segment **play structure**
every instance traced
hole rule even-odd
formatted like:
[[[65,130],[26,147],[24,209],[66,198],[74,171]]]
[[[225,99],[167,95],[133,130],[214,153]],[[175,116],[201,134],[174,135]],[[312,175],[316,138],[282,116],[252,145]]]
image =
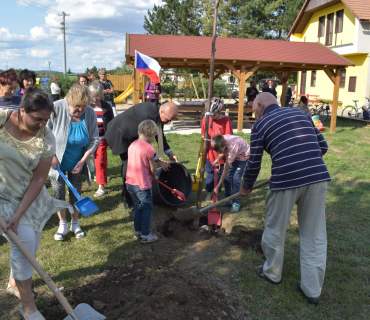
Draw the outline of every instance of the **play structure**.
[[[132,81],[125,91],[117,97],[114,100],[115,103],[121,103],[125,100],[133,93],[134,89],[134,82]],[[142,82],[141,83],[142,85]]]

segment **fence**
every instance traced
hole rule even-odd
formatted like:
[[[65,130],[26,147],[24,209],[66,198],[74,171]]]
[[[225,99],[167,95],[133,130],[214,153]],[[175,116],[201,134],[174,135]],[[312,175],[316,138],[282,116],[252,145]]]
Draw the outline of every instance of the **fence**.
[[[112,82],[115,91],[125,91],[133,80],[134,80],[134,77],[131,75],[109,75],[108,73],[107,78]]]

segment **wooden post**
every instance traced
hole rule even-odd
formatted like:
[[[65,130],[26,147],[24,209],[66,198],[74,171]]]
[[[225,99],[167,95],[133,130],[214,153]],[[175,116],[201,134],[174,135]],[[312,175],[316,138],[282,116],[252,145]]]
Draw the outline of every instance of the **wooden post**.
[[[134,68],[134,84],[133,101],[133,105],[135,105],[139,103],[140,91],[140,71]]]
[[[192,75],[190,75],[189,87],[190,89],[190,95],[189,100],[192,101],[192,88],[193,90],[192,85]]]
[[[245,81],[246,73],[245,75],[246,67],[247,66],[243,65],[241,67],[239,89],[239,98],[238,115],[237,128],[237,132],[242,132],[243,127],[244,113],[244,109],[245,85]]]
[[[229,96],[229,101],[231,99],[234,86],[235,82],[235,77],[233,77],[233,82],[231,90]]]
[[[203,93],[204,95],[204,99],[207,99],[205,89],[203,78],[203,75],[200,75],[200,77],[202,84]]]
[[[195,92],[194,99],[196,96],[199,101],[199,96],[197,91],[199,83],[199,78],[198,80],[198,84],[196,87],[194,81],[193,82],[193,78],[191,75],[191,79],[194,89]]]
[[[335,133],[336,127],[337,113],[338,99],[339,95],[340,79],[341,72],[340,67],[337,67],[335,76],[334,89],[333,96],[333,100],[332,107],[331,116],[330,133]]]

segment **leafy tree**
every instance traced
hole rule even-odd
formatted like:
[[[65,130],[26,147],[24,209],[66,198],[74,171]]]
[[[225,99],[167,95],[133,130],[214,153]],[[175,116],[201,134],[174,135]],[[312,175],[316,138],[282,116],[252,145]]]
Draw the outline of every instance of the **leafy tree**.
[[[241,10],[245,4],[246,0],[230,0],[223,2],[220,6],[220,10],[219,19],[221,27],[220,33],[222,37],[240,37],[242,30],[241,31],[242,26],[241,23],[243,20],[243,18]],[[213,21],[212,26],[213,28]]]
[[[71,69],[69,67],[67,74],[72,74]]]
[[[125,75],[129,75],[133,73],[133,68],[127,65],[125,61],[121,61],[121,67],[117,67],[114,71],[114,74]]]
[[[62,74],[58,74],[57,76],[58,80],[57,82],[59,86],[61,89],[60,94],[60,98],[64,98],[68,92],[71,86],[76,83],[77,79],[77,77],[75,76],[70,76]]]

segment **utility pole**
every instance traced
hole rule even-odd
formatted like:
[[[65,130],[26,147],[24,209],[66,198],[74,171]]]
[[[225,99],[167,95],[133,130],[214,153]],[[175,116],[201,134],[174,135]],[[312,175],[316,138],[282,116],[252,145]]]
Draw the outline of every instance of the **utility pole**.
[[[67,73],[66,58],[66,46],[65,31],[66,27],[65,26],[65,17],[70,15],[65,13],[65,12],[60,13],[62,14],[58,14],[58,16],[62,16],[62,20],[63,19],[61,23],[62,26],[61,29],[63,33],[63,49],[64,61],[63,59],[64,65],[63,63],[64,67],[63,72],[65,74]]]
[[[47,62],[49,63],[49,78],[51,74],[50,67],[51,62]]]

